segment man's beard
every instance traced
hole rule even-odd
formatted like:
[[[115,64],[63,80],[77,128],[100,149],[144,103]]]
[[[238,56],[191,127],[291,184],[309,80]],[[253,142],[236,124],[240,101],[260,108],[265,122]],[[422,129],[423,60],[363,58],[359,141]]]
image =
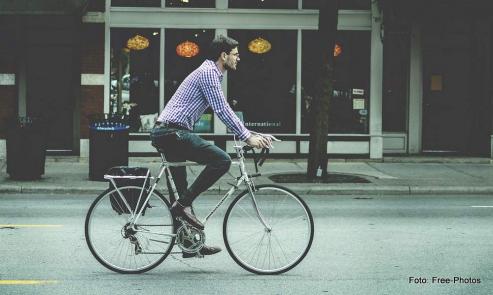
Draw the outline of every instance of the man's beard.
[[[234,68],[233,68],[227,63],[225,63],[224,66],[225,69],[228,70],[234,70]]]

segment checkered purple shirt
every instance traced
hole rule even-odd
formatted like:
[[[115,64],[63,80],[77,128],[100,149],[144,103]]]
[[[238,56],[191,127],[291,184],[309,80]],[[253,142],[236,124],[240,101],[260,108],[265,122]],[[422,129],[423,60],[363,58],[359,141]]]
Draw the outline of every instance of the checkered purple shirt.
[[[246,140],[251,134],[249,131],[235,114],[225,99],[221,86],[223,75],[214,62],[210,60],[205,60],[200,67],[199,67],[186,77],[165,107],[158,118],[159,122],[172,123],[177,124],[186,128],[192,130],[195,123],[210,105],[213,111],[221,120],[228,127],[238,136],[240,140]]]

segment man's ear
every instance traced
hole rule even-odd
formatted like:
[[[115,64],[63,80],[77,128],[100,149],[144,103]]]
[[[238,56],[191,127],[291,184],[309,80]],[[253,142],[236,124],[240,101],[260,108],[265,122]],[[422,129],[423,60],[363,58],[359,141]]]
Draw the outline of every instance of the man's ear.
[[[221,58],[224,62],[226,60],[227,56],[228,55],[224,52],[222,52],[221,54]]]

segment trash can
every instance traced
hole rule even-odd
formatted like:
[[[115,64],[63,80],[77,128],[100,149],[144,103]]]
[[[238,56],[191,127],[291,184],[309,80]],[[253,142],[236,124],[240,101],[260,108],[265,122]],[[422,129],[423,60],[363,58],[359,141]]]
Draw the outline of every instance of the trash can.
[[[38,179],[45,173],[46,145],[46,127],[40,118],[28,117],[19,117],[9,121],[7,125],[7,136],[6,140],[7,156],[7,172],[13,180],[29,180]]]
[[[128,166],[128,160],[129,125],[123,122],[108,117],[102,120],[97,120],[91,123],[90,128],[90,133],[89,137],[90,141],[89,148],[89,180],[104,181],[104,175],[110,167],[119,166]]]

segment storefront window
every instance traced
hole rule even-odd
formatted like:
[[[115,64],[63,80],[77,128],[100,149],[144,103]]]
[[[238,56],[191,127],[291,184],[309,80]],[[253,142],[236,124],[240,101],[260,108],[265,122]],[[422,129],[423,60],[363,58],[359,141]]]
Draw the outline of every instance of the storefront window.
[[[117,7],[161,7],[161,0],[111,0],[111,5]]]
[[[334,50],[335,58],[334,89],[329,111],[329,133],[368,133],[370,72],[370,31],[338,31]],[[313,99],[316,93],[317,71],[319,66],[316,47],[318,35],[318,31],[303,31],[302,36],[302,82],[301,97],[302,101],[301,114],[301,123],[302,133],[309,133],[312,116],[310,116]]]
[[[183,80],[194,70],[203,63],[206,57],[206,51],[215,36],[215,31],[210,29],[166,29],[165,34],[166,35],[165,42],[165,104],[172,97]],[[213,133],[213,118],[210,107],[195,125],[195,131],[202,133]]]
[[[371,1],[373,0],[341,0],[339,3],[339,9],[352,10],[367,10],[371,9]],[[319,9],[319,5],[320,1],[326,1],[324,0],[303,0],[303,9]]]
[[[166,0],[166,6],[169,7],[185,7],[204,8],[214,8],[215,6],[215,0]]]
[[[382,116],[383,131],[394,132],[402,132],[406,131],[406,123],[407,97],[408,93],[410,44],[409,33],[404,30],[396,32],[390,32],[386,34],[384,44],[383,84],[383,118]]]
[[[229,0],[228,8],[239,8],[260,9],[298,9],[298,0]]]
[[[228,35],[240,43],[239,51],[241,59],[236,71],[228,71],[228,99],[234,110],[242,113],[246,128],[253,130],[274,133],[295,133],[295,123],[296,113],[295,109],[296,95],[295,87],[296,83],[296,47],[297,35],[296,31],[248,30],[229,30]]]
[[[113,28],[111,31],[111,72],[110,95],[110,111],[113,113],[123,113],[127,115],[129,119],[131,127],[130,132],[148,132],[152,127],[155,119],[159,112],[159,52],[160,42],[159,29],[143,29]]]

